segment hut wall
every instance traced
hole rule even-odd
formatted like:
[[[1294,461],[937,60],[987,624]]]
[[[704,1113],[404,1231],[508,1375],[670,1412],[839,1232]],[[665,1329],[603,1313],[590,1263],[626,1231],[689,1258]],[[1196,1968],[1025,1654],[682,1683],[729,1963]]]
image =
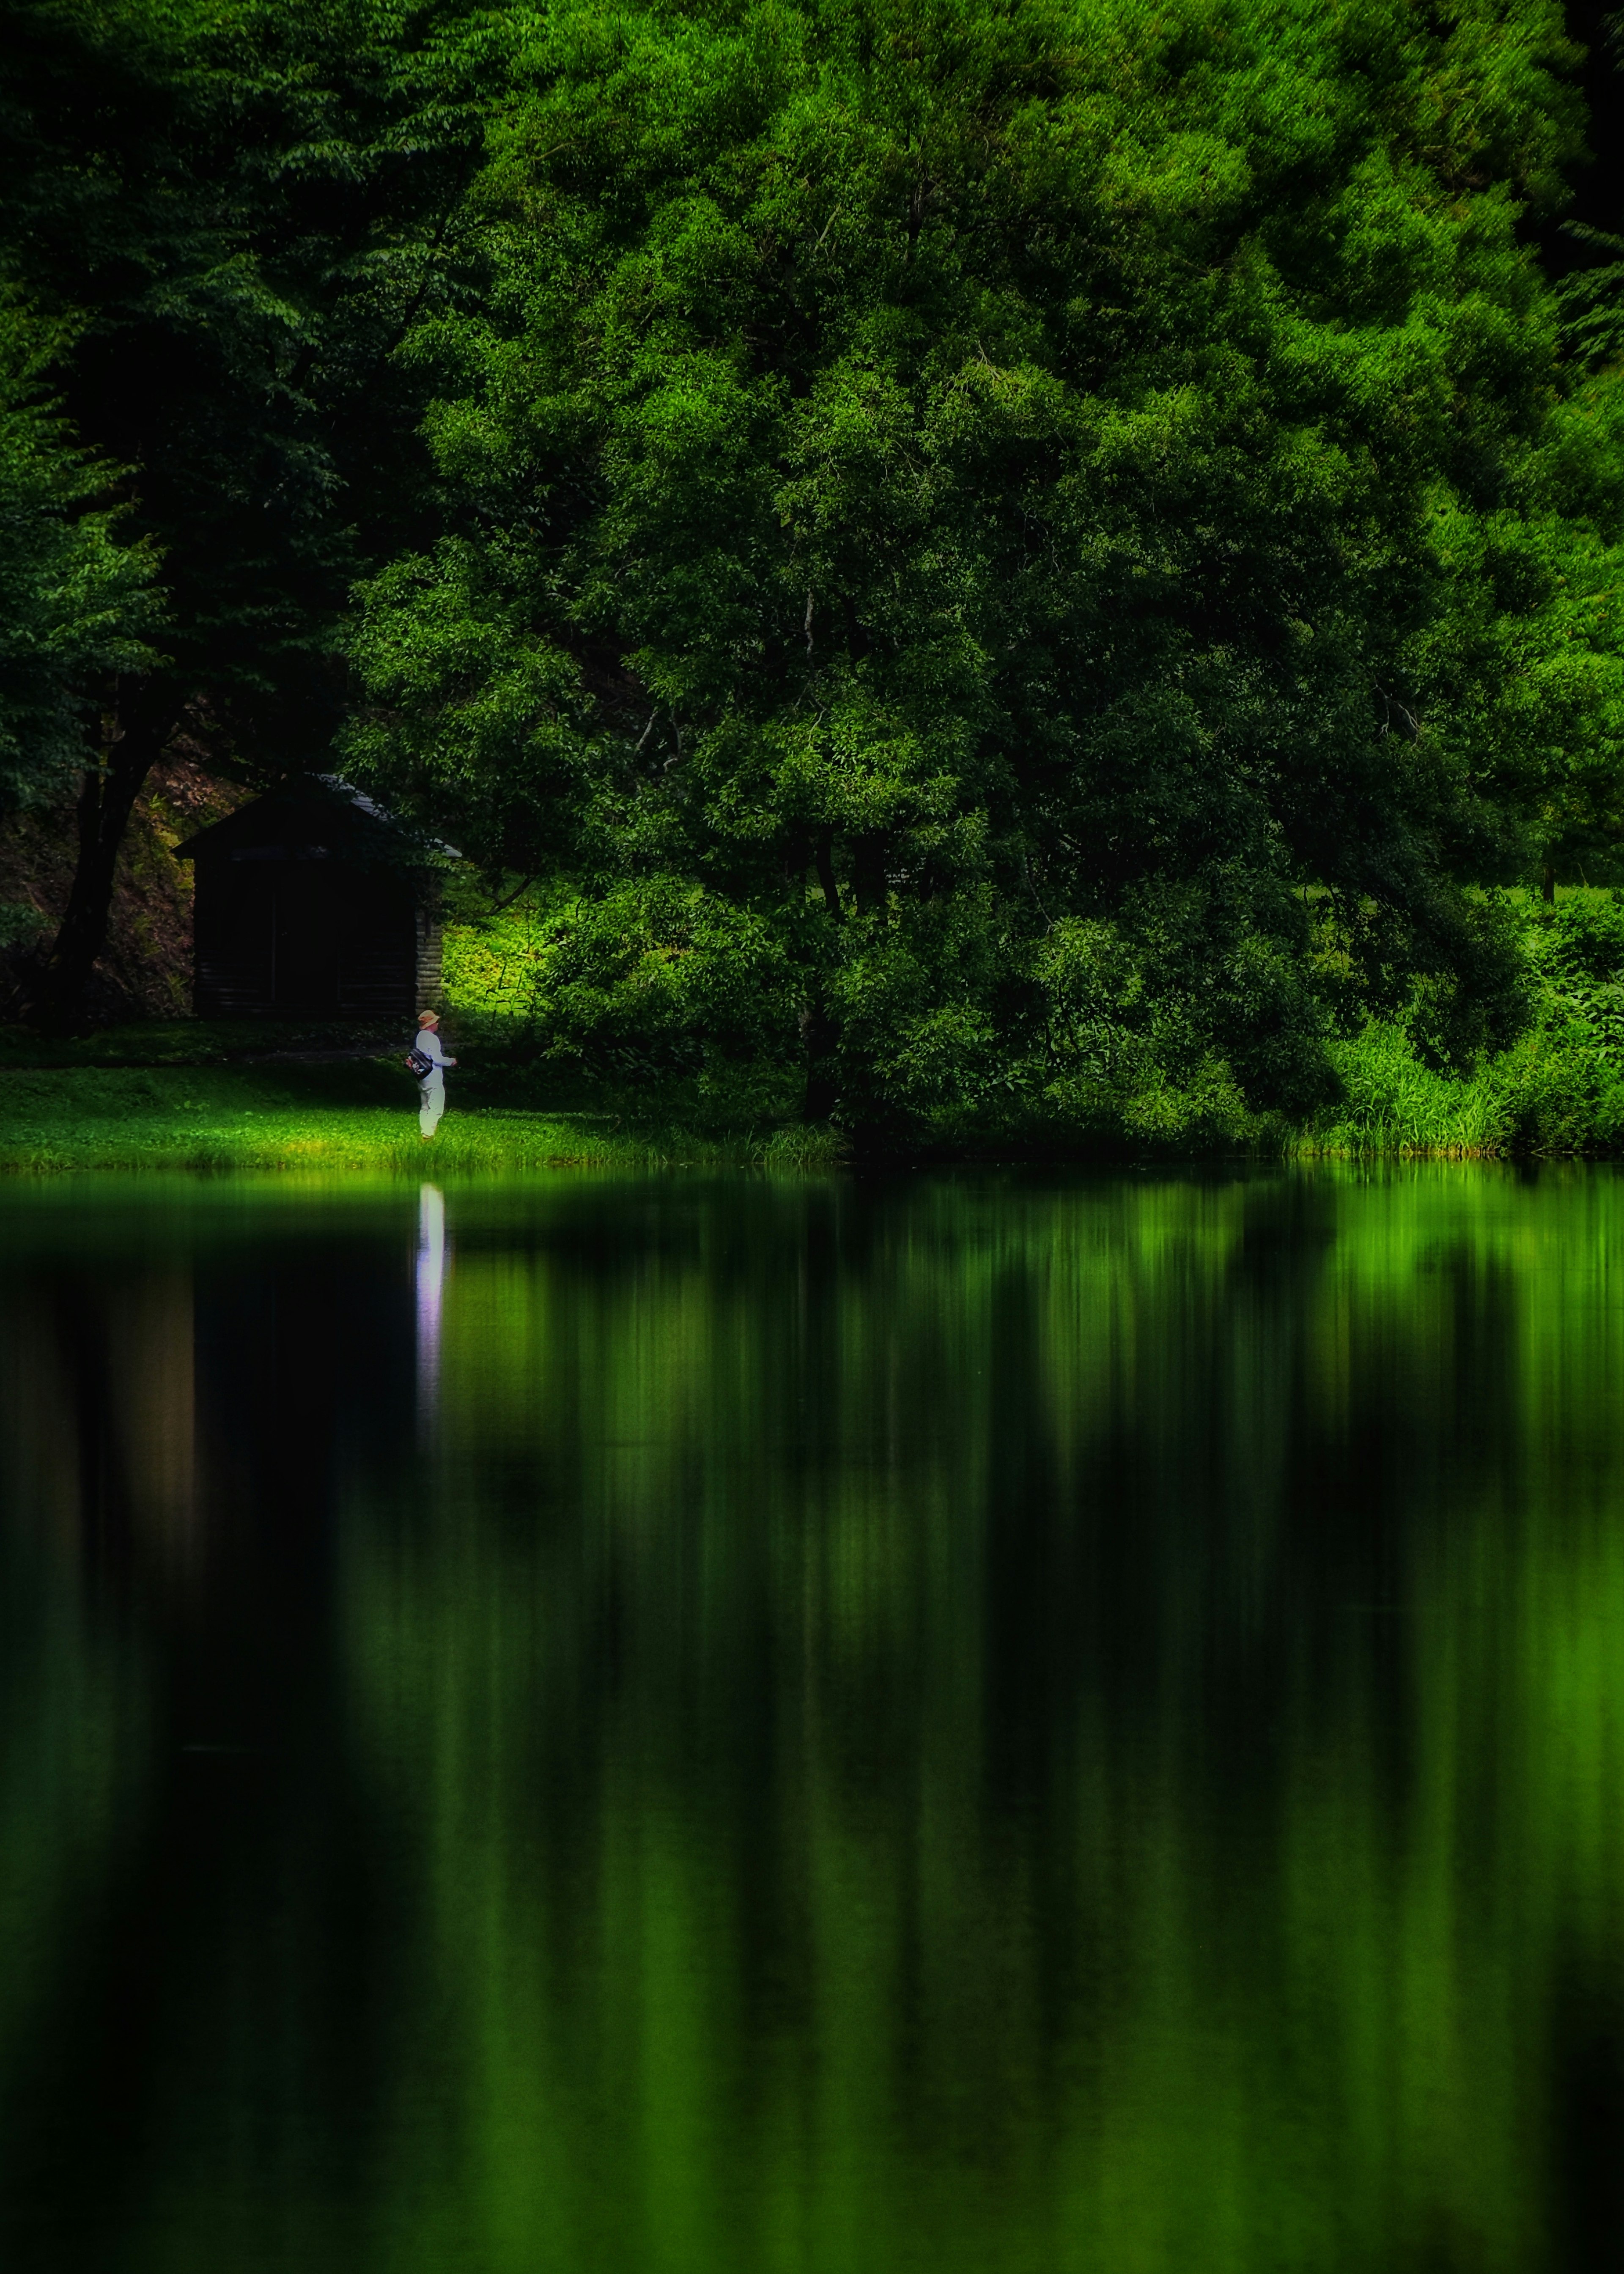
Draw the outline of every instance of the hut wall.
[[[268,1015],[274,1010],[276,911],[272,878],[267,864],[199,859],[196,863],[194,911],[194,1005],[199,1016],[225,1018]]]
[[[196,1009],[204,1017],[409,1017],[417,1008],[420,927],[409,883],[397,871],[327,858],[288,856],[281,848],[255,847],[211,856],[198,855],[195,910]]]
[[[426,907],[418,907],[416,920],[416,982],[417,1007],[427,1008],[438,1005],[441,998],[443,974],[443,922]]]
[[[342,895],[337,912],[337,1008],[342,1015],[398,1016],[409,1021],[417,1008],[416,983],[417,916],[410,887],[395,871],[338,871]]]

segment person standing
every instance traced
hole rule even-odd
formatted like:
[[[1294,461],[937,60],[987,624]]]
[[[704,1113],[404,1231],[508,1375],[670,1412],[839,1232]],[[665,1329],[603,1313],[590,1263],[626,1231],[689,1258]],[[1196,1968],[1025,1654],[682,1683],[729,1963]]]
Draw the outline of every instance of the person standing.
[[[416,1050],[431,1061],[429,1070],[419,1077],[419,1123],[421,1138],[425,1141],[433,1138],[445,1109],[445,1069],[456,1065],[456,1059],[446,1057],[438,1031],[439,1015],[427,1010],[419,1015]]]

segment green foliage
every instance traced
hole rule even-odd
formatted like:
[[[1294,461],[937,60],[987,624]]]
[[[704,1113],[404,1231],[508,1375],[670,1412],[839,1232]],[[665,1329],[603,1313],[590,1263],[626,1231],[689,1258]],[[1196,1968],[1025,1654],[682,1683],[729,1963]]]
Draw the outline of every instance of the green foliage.
[[[1607,1152],[1624,1143],[1624,903],[1616,891],[1565,893],[1553,908],[1537,911],[1530,928],[1528,953],[1541,991],[1538,1027],[1509,1058],[1500,1078],[1507,1100],[1512,1137],[1523,1149],[1565,1153]]]
[[[138,670],[151,663],[159,611],[150,589],[156,561],[150,547],[118,542],[118,515],[104,504],[110,475],[74,446],[41,384],[51,343],[16,297],[0,293],[0,809],[25,804],[58,787],[67,770],[85,761],[89,688],[117,672]],[[19,914],[7,909],[14,929]]]
[[[797,995],[780,945],[763,923],[719,894],[671,880],[665,890],[526,898],[500,914],[450,930],[445,960],[446,994],[475,1044],[482,1088],[492,1096],[537,1103],[580,1091],[628,1124],[735,1135],[784,1123],[799,1104],[793,1064]]]
[[[1311,1153],[1470,1156],[1497,1154],[1510,1149],[1512,1126],[1505,1099],[1492,1076],[1485,1072],[1462,1077],[1427,1064],[1402,1026],[1373,1020],[1358,1035],[1334,1044],[1332,1054],[1342,1093],[1336,1105],[1317,1117],[1302,1148]]]
[[[1532,910],[1527,943],[1531,963],[1548,987],[1573,1013],[1595,1023],[1598,1036],[1605,1035],[1615,1048],[1624,1037],[1618,1016],[1615,990],[1624,972],[1624,900],[1616,890],[1566,892],[1553,907]]]
[[[352,762],[500,875],[553,874],[605,907],[604,939],[663,940],[675,908],[726,900],[771,972],[760,1044],[807,1066],[808,1111],[892,1132],[1049,1126],[1238,1130],[1312,1108],[1333,1084],[1324,961],[1304,892],[1327,897],[1369,1012],[1428,992],[1421,1046],[1441,1065],[1508,1038],[1517,988],[1468,883],[1512,877],[1619,833],[1618,448],[1609,390],[1561,391],[1557,307],[1516,238],[1520,215],[1550,208],[1579,132],[1560,17],[1538,0],[1496,14],[1207,6],[1174,19],[1140,4],[778,4],[513,11],[475,205],[490,283],[477,303],[424,316],[402,352],[431,378],[440,530],[370,582],[351,651],[371,700],[350,734]],[[644,947],[613,980],[570,978],[569,1048],[627,1051],[641,1001],[658,1052],[712,983],[652,983]]]
[[[539,1015],[551,929],[533,894],[525,893],[495,913],[455,910],[444,935],[442,976],[446,999],[496,1031],[503,1022],[527,1028]]]
[[[1462,1061],[1435,1047],[1434,1002],[1423,986],[1396,1017],[1368,1020],[1359,1031],[1332,1045],[1340,1095],[1309,1119],[1304,1149],[1328,1153],[1562,1156],[1607,1154],[1624,1147],[1624,897],[1613,890],[1563,892],[1553,907],[1501,902],[1494,913],[1501,927],[1515,919],[1530,1023],[1506,1047],[1482,1049]]]
[[[26,942],[36,937],[45,927],[45,921],[29,903],[0,901],[0,946],[10,946]]]
[[[0,111],[0,267],[56,327],[49,373],[77,436],[120,468],[121,540],[133,551],[125,575],[161,563],[166,670],[251,759],[282,767],[320,759],[343,697],[335,648],[350,584],[410,516],[420,401],[392,352],[410,320],[434,309],[455,257],[446,231],[472,132],[456,61],[432,11],[395,0],[304,0],[296,8],[239,0],[218,9],[163,7],[150,0],[3,0],[0,26],[8,68]]]
[[[1624,352],[1624,239],[1583,224],[1569,222],[1564,233],[1586,247],[1593,259],[1562,279],[1556,292],[1567,343],[1577,360],[1593,367],[1604,368],[1617,365]]]
[[[786,1016],[787,970],[780,943],[760,918],[702,887],[667,884],[659,891],[628,889],[572,907],[555,924],[549,970],[549,1018],[557,1049],[630,1073],[647,1062],[688,1069],[711,1055],[753,1058],[779,1042]]]

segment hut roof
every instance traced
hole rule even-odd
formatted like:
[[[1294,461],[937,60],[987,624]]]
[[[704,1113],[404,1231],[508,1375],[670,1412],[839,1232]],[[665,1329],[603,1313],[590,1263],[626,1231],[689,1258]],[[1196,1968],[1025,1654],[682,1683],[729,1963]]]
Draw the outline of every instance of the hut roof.
[[[335,858],[370,865],[431,868],[458,857],[454,848],[417,834],[352,786],[333,775],[299,776],[253,800],[177,847],[176,857],[189,860],[199,855],[262,854]]]

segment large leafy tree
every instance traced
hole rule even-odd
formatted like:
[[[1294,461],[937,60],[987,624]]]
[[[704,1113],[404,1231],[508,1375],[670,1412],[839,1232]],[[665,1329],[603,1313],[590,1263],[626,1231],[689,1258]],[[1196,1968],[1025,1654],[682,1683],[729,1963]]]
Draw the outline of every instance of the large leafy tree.
[[[372,702],[352,747],[378,779],[449,825],[494,872],[557,869],[585,885],[555,953],[605,993],[687,963],[694,1036],[703,1035],[707,955],[720,989],[741,942],[763,976],[755,1020],[722,1003],[710,1027],[748,1050],[806,1044],[813,1111],[1089,1115],[1125,1099],[1147,1127],[1229,1100],[1300,1104],[1319,1078],[1325,954],[1491,1002],[1504,969],[1465,882],[1515,874],[1530,859],[1541,751],[1507,746],[1487,686],[1530,606],[1489,560],[1496,530],[1582,489],[1591,554],[1606,550],[1617,509],[1579,414],[1555,448],[1558,322],[1518,225],[1557,203],[1579,131],[1559,11],[1545,0],[1466,0],[1442,11],[1210,0],[1172,15],[1137,0],[743,0],[607,11],[580,4],[506,18],[512,88],[477,190],[494,281],[479,306],[425,317],[407,350],[435,374],[440,533],[372,581],[355,651]]]
[[[206,720],[218,747],[262,772],[321,763],[342,703],[336,632],[352,580],[410,530],[414,429],[422,407],[393,351],[455,264],[454,220],[477,131],[462,100],[464,51],[433,9],[404,0],[244,0],[222,9],[159,6],[152,0],[3,0],[0,31],[8,64],[0,109],[0,260],[64,336],[50,373],[82,442],[124,470],[112,492],[124,539],[161,560],[163,660],[106,658],[94,705],[106,727],[84,757],[74,891],[44,979],[49,999],[71,1008],[102,945],[117,855],[134,796],[184,711]]]
[[[111,675],[153,668],[157,613],[151,587],[155,565],[147,549],[117,542],[117,515],[104,501],[109,474],[75,446],[42,381],[53,344],[32,313],[14,297],[0,298],[0,812],[26,805],[58,790],[84,758],[91,693]]]

